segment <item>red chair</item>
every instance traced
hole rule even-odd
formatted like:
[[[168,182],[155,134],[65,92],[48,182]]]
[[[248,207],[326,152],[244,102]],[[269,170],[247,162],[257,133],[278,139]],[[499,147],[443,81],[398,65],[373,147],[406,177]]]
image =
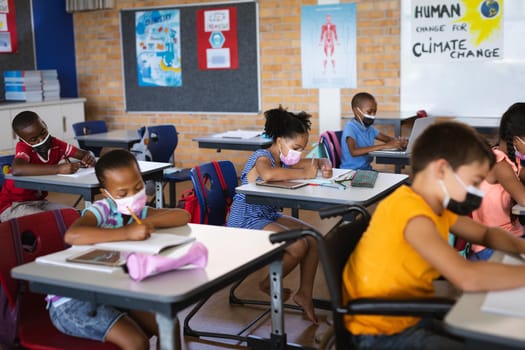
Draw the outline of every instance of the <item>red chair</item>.
[[[2,255],[0,259],[0,284],[10,307],[14,308],[18,303],[18,324],[16,342],[25,349],[46,350],[64,350],[68,349],[99,350],[115,350],[120,348],[111,343],[106,343],[69,336],[58,331],[51,322],[46,308],[45,295],[30,292],[25,282],[21,282],[12,278],[10,272],[15,266],[30,262],[40,256],[63,250],[65,246],[63,236],[67,227],[80,216],[76,209],[63,209],[30,215],[7,221],[0,224],[0,244],[2,248]]]

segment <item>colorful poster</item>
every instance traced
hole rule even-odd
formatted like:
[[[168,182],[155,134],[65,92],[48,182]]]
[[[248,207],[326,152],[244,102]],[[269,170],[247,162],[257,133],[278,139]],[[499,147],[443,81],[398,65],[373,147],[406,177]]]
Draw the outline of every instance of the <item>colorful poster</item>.
[[[149,11],[136,12],[135,17],[136,41],[137,66],[138,80],[139,86],[149,86],[178,87],[182,86],[182,72],[180,42],[180,10],[155,10]]]
[[[356,3],[342,4],[303,6],[301,13],[301,44],[302,66],[302,84],[304,88],[353,88],[357,86],[356,71]]]
[[[444,62],[483,61],[498,60],[503,58],[503,0],[412,0],[411,7],[411,60],[419,62]]]
[[[18,44],[16,26],[16,20],[15,9],[13,0],[0,0],[0,53],[14,53],[18,51]]]
[[[203,70],[220,69],[236,69],[239,67],[238,58],[237,17],[237,12],[235,7],[230,7],[221,9],[205,10],[198,10],[196,23],[197,27],[197,39],[198,61],[199,69]]]

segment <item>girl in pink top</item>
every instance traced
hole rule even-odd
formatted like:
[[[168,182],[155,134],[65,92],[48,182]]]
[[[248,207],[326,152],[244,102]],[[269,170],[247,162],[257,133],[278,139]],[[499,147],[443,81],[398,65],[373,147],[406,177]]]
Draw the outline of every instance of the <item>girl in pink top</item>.
[[[499,142],[493,149],[497,161],[480,187],[484,192],[484,196],[481,207],[472,213],[474,220],[481,222],[489,226],[498,226],[518,236],[523,236],[523,227],[516,216],[512,215],[511,211],[513,204],[525,205],[525,174],[520,165],[520,160],[525,160],[525,103],[514,103],[503,115],[500,123],[499,134]],[[492,254],[493,250],[473,244],[469,259],[474,260],[487,260]]]

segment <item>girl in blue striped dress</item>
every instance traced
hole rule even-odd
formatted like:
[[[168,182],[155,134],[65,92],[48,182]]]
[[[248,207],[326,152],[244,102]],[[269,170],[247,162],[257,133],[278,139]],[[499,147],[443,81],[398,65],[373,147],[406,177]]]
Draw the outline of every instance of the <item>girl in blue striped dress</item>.
[[[331,165],[317,159],[300,159],[307,145],[311,123],[311,116],[305,112],[295,113],[289,112],[280,107],[265,112],[265,134],[272,139],[272,143],[268,148],[255,151],[250,157],[241,175],[242,185],[260,180],[271,181],[315,178],[320,167],[324,177],[332,177]],[[248,204],[244,194],[237,193],[234,197],[229,216],[227,226],[267,230],[276,232],[302,228],[311,228],[307,223],[282,213],[280,208],[268,205]],[[288,247],[283,258],[283,277],[291,272],[296,266],[300,264],[300,286],[293,298],[294,302],[303,308],[307,316],[313,323],[317,323],[312,301],[312,293],[314,280],[318,262],[317,250],[314,240],[309,237],[298,241]],[[269,280],[267,276],[259,285],[262,291],[268,293],[270,288]],[[284,289],[286,299],[291,293],[290,289]]]

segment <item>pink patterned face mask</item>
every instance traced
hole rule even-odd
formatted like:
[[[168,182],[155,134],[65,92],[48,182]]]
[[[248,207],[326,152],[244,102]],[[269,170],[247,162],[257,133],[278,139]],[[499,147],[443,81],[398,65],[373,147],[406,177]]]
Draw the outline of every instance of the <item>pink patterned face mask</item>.
[[[287,146],[286,147],[288,148],[288,152],[286,156],[280,150],[280,159],[282,163],[288,166],[291,166],[296,164],[300,161],[302,152],[291,149]]]
[[[131,196],[126,197],[117,199],[112,197],[108,191],[104,189],[107,195],[116,203],[118,212],[124,215],[130,215],[130,209],[135,215],[139,216],[144,208],[146,204],[147,198],[146,191],[145,187],[135,194]]]

